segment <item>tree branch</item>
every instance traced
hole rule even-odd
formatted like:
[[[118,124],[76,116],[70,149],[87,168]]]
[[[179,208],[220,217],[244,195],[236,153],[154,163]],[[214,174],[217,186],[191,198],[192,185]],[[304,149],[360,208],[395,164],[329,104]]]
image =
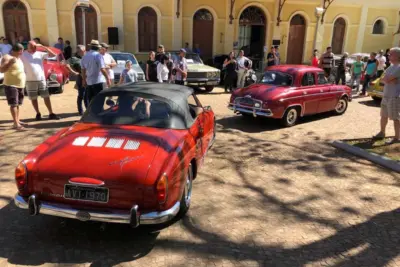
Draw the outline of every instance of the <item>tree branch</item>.
[[[324,23],[324,19],[326,12],[330,6],[335,0],[324,0],[323,10],[324,8],[324,10],[321,17],[321,24],[323,24]]]

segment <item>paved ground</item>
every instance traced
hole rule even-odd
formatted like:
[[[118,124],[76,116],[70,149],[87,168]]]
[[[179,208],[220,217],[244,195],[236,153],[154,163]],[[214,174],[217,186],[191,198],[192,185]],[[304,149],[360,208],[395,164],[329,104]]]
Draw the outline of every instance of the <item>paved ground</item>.
[[[367,98],[352,101],[347,113],[340,117],[324,115],[305,119],[298,126],[288,129],[281,129],[277,123],[265,120],[245,119],[240,116],[235,116],[225,107],[229,97],[220,90],[200,97],[203,103],[212,106],[217,115],[218,129],[217,142],[206,159],[206,163],[194,185],[193,205],[186,218],[158,232],[149,233],[149,229],[132,230],[125,226],[110,225],[102,232],[98,223],[84,223],[52,217],[30,217],[23,211],[17,209],[11,201],[15,190],[13,175],[14,166],[34,147],[60,128],[68,126],[78,119],[75,112],[75,92],[70,86],[63,95],[53,97],[54,109],[65,118],[58,122],[51,121],[31,122],[29,132],[18,133],[10,129],[9,113],[4,98],[0,100],[0,128],[1,132],[0,159],[0,266],[26,265],[67,266],[73,265],[94,266],[255,266],[400,266],[400,176],[370,163],[336,150],[329,145],[329,140],[372,136],[378,129],[379,109]],[[33,108],[26,102],[22,110],[22,118],[29,120],[32,116]]]

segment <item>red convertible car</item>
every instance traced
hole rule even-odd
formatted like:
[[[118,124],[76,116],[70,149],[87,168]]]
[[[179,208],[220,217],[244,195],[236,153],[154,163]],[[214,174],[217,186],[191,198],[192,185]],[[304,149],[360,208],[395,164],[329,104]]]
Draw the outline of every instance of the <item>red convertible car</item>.
[[[232,94],[228,108],[239,114],[281,119],[283,124],[289,127],[295,125],[299,117],[307,115],[332,111],[339,115],[344,114],[348,106],[348,102],[352,100],[351,88],[347,86],[328,84],[322,69],[309,66],[297,65],[281,65],[267,68],[259,82],[244,88],[238,89]]]
[[[134,227],[144,224],[157,224],[167,222],[176,216],[185,214],[190,205],[192,192],[192,183],[195,178],[207,152],[215,140],[215,121],[214,114],[210,107],[203,107],[191,89],[184,86],[142,82],[104,90],[95,97],[80,122],[55,134],[40,145],[20,162],[16,169],[15,177],[18,190],[14,200],[17,206],[28,210],[30,215],[44,214],[75,219],[128,224]]]

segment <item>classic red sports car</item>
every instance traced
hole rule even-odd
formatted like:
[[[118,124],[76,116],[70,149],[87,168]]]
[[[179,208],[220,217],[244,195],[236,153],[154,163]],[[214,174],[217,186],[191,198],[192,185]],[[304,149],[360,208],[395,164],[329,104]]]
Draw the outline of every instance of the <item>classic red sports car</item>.
[[[80,122],[55,134],[40,145],[20,162],[16,169],[16,181],[18,192],[15,197],[15,203],[18,207],[29,210],[30,215],[44,214],[76,219],[129,224],[133,227],[143,224],[159,224],[170,220],[176,216],[185,214],[190,205],[192,192],[192,183],[195,178],[207,152],[215,140],[215,121],[214,114],[210,107],[203,107],[191,89],[184,86],[142,82],[104,90],[95,97]]]
[[[322,69],[309,66],[297,65],[282,65],[270,67],[266,70],[259,82],[244,88],[236,90],[232,95],[228,107],[236,113],[247,115],[266,117],[281,119],[284,126],[291,126],[295,125],[299,117],[307,115],[332,111],[339,115],[343,114],[347,110],[348,102],[352,100],[351,90],[348,86],[328,84]]]
[[[64,85],[69,81],[69,72],[66,67],[65,62],[66,64],[62,51],[56,48],[51,47],[50,49],[58,55],[54,57],[48,57],[44,62],[44,69],[46,77],[47,86],[49,90],[50,94],[58,94],[63,93],[64,89]],[[45,52],[45,51],[42,47],[38,47],[38,51]]]

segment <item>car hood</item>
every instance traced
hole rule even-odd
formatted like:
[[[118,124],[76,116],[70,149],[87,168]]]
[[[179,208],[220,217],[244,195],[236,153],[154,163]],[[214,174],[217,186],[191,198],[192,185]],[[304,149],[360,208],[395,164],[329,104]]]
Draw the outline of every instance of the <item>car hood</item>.
[[[216,72],[220,71],[218,69],[207,65],[197,64],[188,64],[188,71],[191,72]]]
[[[114,73],[117,74],[121,74],[122,72],[125,68],[125,61],[124,63],[118,62],[116,66],[113,69]],[[144,74],[144,73],[141,67],[139,66],[141,65],[136,64],[131,66],[133,67],[132,68],[139,74]]]
[[[235,91],[235,96],[238,97],[243,97],[248,96],[255,99],[264,100],[270,100],[279,95],[284,94],[290,90],[290,87],[285,87],[273,85],[261,84],[253,84],[249,86]]]

